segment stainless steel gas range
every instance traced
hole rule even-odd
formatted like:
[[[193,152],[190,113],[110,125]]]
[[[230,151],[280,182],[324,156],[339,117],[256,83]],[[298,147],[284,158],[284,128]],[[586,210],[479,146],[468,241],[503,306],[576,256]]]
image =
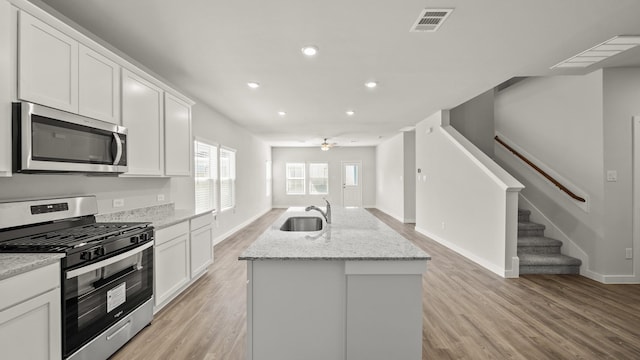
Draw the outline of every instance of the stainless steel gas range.
[[[61,263],[62,345],[64,359],[106,359],[153,320],[153,254],[154,232],[149,223],[96,223],[97,203],[95,196],[75,197],[29,200],[0,203],[0,253],[65,253]]]

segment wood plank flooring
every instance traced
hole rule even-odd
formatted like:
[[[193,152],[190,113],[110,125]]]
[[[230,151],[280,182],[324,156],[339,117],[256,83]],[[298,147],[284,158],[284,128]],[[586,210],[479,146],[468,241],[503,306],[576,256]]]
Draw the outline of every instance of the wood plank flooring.
[[[604,285],[580,276],[529,275],[516,279],[503,279],[439,244],[415,232],[413,225],[404,224],[373,208],[372,213],[432,256],[423,280],[423,359],[640,359],[640,285]],[[154,322],[111,358],[120,360],[149,359],[244,359],[246,335],[246,263],[237,259],[238,255],[266,229],[284,210],[274,209],[242,230],[236,233],[215,248],[215,261],[208,273],[155,317]]]

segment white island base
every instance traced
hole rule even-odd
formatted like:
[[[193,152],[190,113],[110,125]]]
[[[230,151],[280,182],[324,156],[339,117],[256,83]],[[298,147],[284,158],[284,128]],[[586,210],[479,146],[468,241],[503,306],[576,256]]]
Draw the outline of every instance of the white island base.
[[[417,360],[422,358],[422,275],[426,270],[426,260],[298,260],[261,259],[248,261],[248,313],[248,346],[247,359],[256,360],[377,360]]]

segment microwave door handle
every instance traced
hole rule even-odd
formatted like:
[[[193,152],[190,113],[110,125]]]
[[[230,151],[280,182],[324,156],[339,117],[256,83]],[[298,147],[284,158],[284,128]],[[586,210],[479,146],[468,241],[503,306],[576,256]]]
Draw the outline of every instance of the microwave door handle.
[[[113,165],[118,165],[121,159],[122,155],[122,142],[118,134],[114,132],[112,135],[113,135],[115,141],[116,149],[116,154],[114,160]]]

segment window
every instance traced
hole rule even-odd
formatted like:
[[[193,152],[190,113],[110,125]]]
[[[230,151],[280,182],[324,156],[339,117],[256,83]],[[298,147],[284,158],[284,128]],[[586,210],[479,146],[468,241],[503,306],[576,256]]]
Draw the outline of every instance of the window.
[[[329,182],[328,175],[328,163],[309,163],[309,194],[315,195],[320,194],[328,194],[328,186]]]
[[[235,191],[236,169],[236,151],[232,149],[221,147],[220,150],[220,207],[222,211],[236,207],[235,206]]]
[[[195,167],[195,206],[196,212],[211,210],[216,210],[217,200],[217,146],[201,141],[197,140],[194,143],[194,151],[195,157],[194,161]]]
[[[286,163],[286,191],[287,195],[305,195],[305,163]]]

